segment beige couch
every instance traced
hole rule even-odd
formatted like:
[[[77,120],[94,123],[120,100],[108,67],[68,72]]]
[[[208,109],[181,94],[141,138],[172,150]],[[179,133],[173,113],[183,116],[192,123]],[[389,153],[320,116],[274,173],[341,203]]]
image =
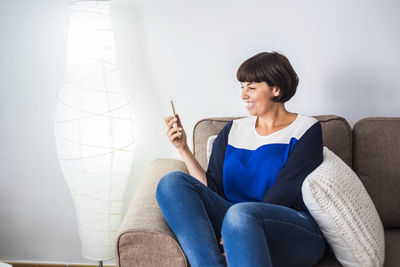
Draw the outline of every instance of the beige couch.
[[[326,115],[322,116],[315,116],[322,124],[324,145],[341,157],[356,172],[363,183],[375,204],[385,229],[385,267],[400,266],[400,118],[366,118],[357,122],[352,129],[344,118],[333,115]],[[168,172],[178,170],[188,172],[182,161],[167,159],[157,159],[150,164],[132,200],[119,230],[116,246],[117,265],[121,267],[144,266],[149,267],[172,266],[170,267],[189,266],[187,260],[174,235],[169,228],[164,219],[155,199],[155,192],[159,179]],[[193,152],[203,167],[207,169],[206,150],[206,144],[209,136],[217,134],[227,122],[235,118],[211,118],[202,120],[195,125],[193,137]],[[341,266],[333,255],[332,250],[328,247],[323,258],[316,266]]]

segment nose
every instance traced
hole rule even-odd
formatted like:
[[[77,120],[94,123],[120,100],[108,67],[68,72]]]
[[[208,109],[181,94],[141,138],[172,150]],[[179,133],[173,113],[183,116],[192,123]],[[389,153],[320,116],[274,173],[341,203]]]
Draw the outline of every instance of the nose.
[[[248,91],[245,86],[244,88],[243,86],[241,93],[241,97],[244,101],[245,100],[248,98]]]

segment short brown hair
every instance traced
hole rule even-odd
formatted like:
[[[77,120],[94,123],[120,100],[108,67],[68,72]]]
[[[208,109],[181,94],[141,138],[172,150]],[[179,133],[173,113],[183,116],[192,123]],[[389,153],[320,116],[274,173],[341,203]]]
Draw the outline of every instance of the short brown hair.
[[[237,74],[237,78],[239,82],[266,82],[270,87],[275,86],[281,89],[280,95],[272,98],[273,101],[278,102],[286,102],[295,94],[299,81],[298,77],[288,59],[283,55],[274,51],[272,52],[262,52],[257,54],[243,62],[238,69]]]

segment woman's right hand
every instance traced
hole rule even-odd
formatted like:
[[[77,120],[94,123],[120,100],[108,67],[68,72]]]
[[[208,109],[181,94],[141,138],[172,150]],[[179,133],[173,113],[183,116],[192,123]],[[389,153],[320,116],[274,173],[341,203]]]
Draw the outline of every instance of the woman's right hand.
[[[173,115],[172,115],[164,119],[165,123],[167,127],[167,135],[170,141],[178,150],[183,148],[186,144],[186,135],[181,122],[178,114],[177,113],[175,119]],[[172,127],[174,123],[176,123],[176,127]]]
[[[225,261],[225,263],[227,263],[226,260],[226,253],[224,252],[223,245],[223,239],[221,235],[219,246],[220,244],[221,247],[223,252],[221,254]]]

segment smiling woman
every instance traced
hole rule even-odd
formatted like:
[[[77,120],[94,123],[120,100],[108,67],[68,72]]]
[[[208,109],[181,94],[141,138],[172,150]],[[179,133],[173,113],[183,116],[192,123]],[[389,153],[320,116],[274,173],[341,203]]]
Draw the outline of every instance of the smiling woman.
[[[276,52],[262,52],[243,62],[237,72],[237,77],[242,86],[241,98],[245,101],[249,116],[229,122],[219,133],[214,142],[207,171],[203,169],[186,144],[186,135],[179,117],[166,117],[167,135],[171,143],[177,148],[191,175],[181,172],[170,172],[161,179],[157,188],[156,198],[166,221],[176,236],[189,261],[191,266],[275,266],[311,266],[320,260],[325,251],[326,241],[303,201],[301,191],[301,186],[304,180],[322,161],[322,129],[317,119],[297,113],[288,112],[283,104],[295,94],[299,79],[286,57]]]
[[[241,64],[237,72],[237,78],[241,83],[242,92],[241,97],[246,103],[246,107],[250,115],[257,117],[255,128],[260,135],[267,135],[284,128],[292,123],[297,118],[297,114],[287,112],[283,103],[291,99],[295,93],[299,80],[297,75],[287,58],[283,55],[276,52],[269,53],[263,52],[250,58]]]
[[[237,80],[243,83],[247,81],[247,85],[252,84],[250,82],[266,84],[269,87],[280,88],[280,94],[274,96],[271,100],[277,102],[287,102],[296,92],[299,80],[297,75],[287,58],[283,55],[276,52],[262,52],[248,59],[241,64],[237,72]]]

